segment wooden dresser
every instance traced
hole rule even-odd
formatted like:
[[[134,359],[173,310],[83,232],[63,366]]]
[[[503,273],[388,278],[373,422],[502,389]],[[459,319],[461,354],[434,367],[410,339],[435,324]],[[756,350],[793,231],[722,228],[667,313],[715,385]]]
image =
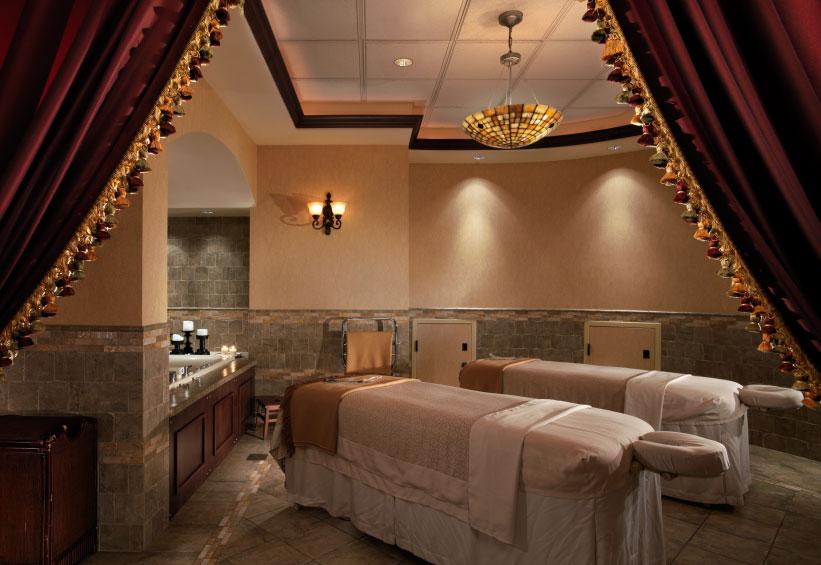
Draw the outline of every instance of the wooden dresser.
[[[0,416],[0,564],[75,564],[97,550],[97,427],[95,419],[78,416]]]

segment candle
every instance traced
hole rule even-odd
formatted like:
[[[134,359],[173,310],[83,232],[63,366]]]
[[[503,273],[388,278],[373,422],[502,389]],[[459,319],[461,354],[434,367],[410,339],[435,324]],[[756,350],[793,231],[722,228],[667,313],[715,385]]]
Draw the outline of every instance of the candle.
[[[204,328],[200,328],[196,330],[196,336],[208,336],[208,330]]]
[[[231,345],[229,348],[229,353],[234,354],[236,354],[237,350],[237,349],[235,345]]]
[[[174,342],[182,342],[183,340],[183,338],[180,334],[176,334],[176,333],[172,335],[171,341]]]
[[[182,328],[183,332],[189,332],[194,330],[194,328],[193,321],[183,321]]]

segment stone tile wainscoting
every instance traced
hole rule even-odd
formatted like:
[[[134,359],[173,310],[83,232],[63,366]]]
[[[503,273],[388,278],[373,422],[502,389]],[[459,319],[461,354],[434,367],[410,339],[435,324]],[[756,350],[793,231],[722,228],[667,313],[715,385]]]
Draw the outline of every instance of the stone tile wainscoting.
[[[568,310],[418,309],[389,311],[243,310],[174,309],[169,312],[169,320],[175,332],[183,319],[195,320],[195,326],[209,328],[211,350],[222,344],[236,344],[238,349],[250,352],[257,361],[257,394],[270,394],[282,391],[290,382],[312,374],[341,371],[341,320],[346,317],[365,316],[395,316],[399,325],[399,370],[408,374],[410,366],[411,325],[414,318],[455,318],[477,320],[477,358],[495,355],[536,357],[549,360],[583,362],[584,321],[591,320],[658,322],[662,323],[662,370],[734,380],[742,384],[760,383],[790,386],[791,379],[777,371],[777,357],[756,352],[757,336],[745,331],[746,318],[742,316],[680,313]],[[750,411],[751,443],[821,461],[821,413],[803,409],[793,413]]]
[[[366,317],[382,317],[395,318],[398,325],[399,354],[397,368],[400,373],[410,373],[410,331],[408,310],[370,311],[288,310],[275,311],[244,310],[173,309],[168,312],[172,332],[181,329],[183,320],[193,320],[195,327],[209,328],[209,350],[216,351],[222,345],[236,345],[239,351],[248,351],[257,362],[256,373],[256,391],[258,395],[279,393],[294,380],[322,373],[338,373],[343,371],[341,355],[342,323],[345,318]],[[377,329],[374,323],[352,322],[351,328]]]
[[[98,421],[98,516],[101,550],[137,551],[149,546],[155,537],[166,528],[168,519],[169,474],[168,401],[168,331],[166,323],[143,327],[114,327],[48,326],[47,330],[37,335],[37,345],[21,354],[13,366],[5,370],[5,378],[0,384],[0,413],[30,414],[41,413],[72,413],[95,417]]]
[[[249,217],[171,217],[168,221],[168,303],[170,307],[208,307],[212,308],[231,307],[248,307],[249,277]]]

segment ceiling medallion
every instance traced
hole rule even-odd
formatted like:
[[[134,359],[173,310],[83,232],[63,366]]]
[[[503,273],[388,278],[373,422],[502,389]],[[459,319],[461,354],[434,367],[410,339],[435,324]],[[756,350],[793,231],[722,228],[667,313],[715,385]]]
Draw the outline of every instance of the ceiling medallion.
[[[476,141],[487,146],[502,149],[514,149],[529,146],[551,133],[563,118],[561,112],[550,106],[536,103],[526,104],[511,104],[512,68],[521,61],[521,54],[512,50],[512,28],[523,20],[522,11],[511,10],[499,15],[499,24],[508,28],[508,39],[509,51],[500,57],[500,63],[508,69],[507,91],[504,104],[486,109],[466,116],[462,124],[463,129]]]

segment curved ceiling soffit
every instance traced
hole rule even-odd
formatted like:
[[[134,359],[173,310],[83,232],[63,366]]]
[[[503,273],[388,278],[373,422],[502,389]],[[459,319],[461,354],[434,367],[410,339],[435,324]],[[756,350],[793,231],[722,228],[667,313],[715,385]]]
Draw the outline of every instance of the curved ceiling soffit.
[[[252,189],[248,178],[236,156],[228,146],[212,134],[204,132],[191,132],[174,139],[167,144],[168,168],[168,201],[169,209],[245,209],[253,207],[255,203]]]

